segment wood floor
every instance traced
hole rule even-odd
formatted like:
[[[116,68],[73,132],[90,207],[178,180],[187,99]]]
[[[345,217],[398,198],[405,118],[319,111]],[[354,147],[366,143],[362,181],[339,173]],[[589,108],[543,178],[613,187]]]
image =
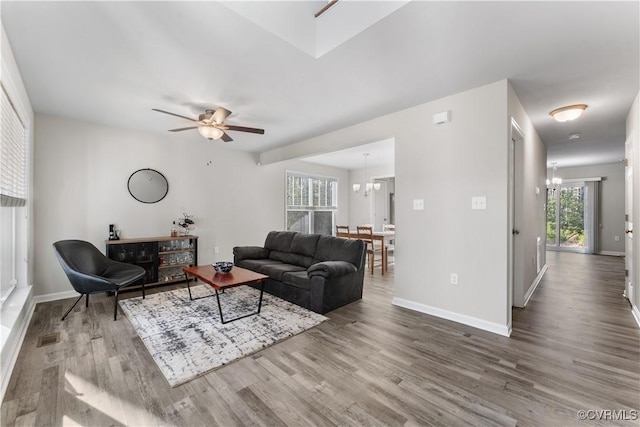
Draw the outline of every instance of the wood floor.
[[[2,405],[2,425],[54,426],[67,425],[100,426],[147,425],[218,426],[285,426],[514,425],[560,426],[571,425],[640,425],[635,418],[640,407],[640,332],[631,315],[628,302],[622,297],[624,258],[548,252],[549,269],[526,309],[514,310],[513,336],[507,338],[393,306],[393,274],[366,276],[364,299],[329,314],[329,322],[176,388],[170,388],[124,314],[114,323],[111,314],[112,300],[104,296],[93,296],[88,312],[81,303],[63,323],[59,319],[71,300],[38,304]],[[580,421],[579,410],[610,410],[609,419]]]

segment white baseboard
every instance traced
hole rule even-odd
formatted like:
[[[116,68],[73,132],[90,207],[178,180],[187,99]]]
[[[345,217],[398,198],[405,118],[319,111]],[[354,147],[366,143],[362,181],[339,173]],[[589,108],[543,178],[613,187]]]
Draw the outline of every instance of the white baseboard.
[[[527,292],[524,297],[524,302],[523,307],[526,307],[531,297],[537,288],[548,268],[548,264],[545,264],[541,269],[534,281]]]
[[[43,295],[39,295],[34,297],[34,302],[37,303],[46,302],[77,297],[81,294],[73,290],[68,291],[60,292]]]
[[[640,328],[640,312],[638,309],[638,307],[632,304],[632,314],[639,328]]]
[[[483,330],[504,336],[509,337],[511,333],[511,325],[503,325],[496,323],[458,313],[449,311],[404,299],[400,298],[394,297],[392,303],[394,305],[449,320],[470,326]]]
[[[601,251],[597,253],[600,255],[614,256],[618,256],[620,257],[625,256],[625,254],[624,252],[612,251]]]

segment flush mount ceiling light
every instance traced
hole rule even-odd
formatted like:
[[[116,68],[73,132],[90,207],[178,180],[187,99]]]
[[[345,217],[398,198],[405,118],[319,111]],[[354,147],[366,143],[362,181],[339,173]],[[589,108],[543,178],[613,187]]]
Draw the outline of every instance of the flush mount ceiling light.
[[[577,104],[563,107],[554,110],[549,113],[556,121],[561,122],[565,122],[574,120],[580,117],[584,111],[588,106],[585,104]]]

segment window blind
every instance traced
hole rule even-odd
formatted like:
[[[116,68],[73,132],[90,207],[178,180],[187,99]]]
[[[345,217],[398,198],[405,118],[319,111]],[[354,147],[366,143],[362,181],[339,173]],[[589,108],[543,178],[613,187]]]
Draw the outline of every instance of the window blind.
[[[25,127],[7,93],[3,84],[0,115],[0,207],[16,207],[25,205],[27,197],[26,191],[27,157],[27,135]]]

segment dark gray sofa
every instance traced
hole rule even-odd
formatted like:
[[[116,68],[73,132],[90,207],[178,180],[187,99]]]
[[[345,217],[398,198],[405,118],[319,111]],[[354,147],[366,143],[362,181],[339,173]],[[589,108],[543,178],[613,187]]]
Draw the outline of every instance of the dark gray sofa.
[[[266,238],[264,247],[250,246],[240,246],[233,249],[235,265],[270,276],[265,282],[265,291],[278,297],[318,313],[325,313],[362,298],[366,250],[366,244],[360,240],[353,240],[317,234],[305,234],[287,231],[271,231]]]

